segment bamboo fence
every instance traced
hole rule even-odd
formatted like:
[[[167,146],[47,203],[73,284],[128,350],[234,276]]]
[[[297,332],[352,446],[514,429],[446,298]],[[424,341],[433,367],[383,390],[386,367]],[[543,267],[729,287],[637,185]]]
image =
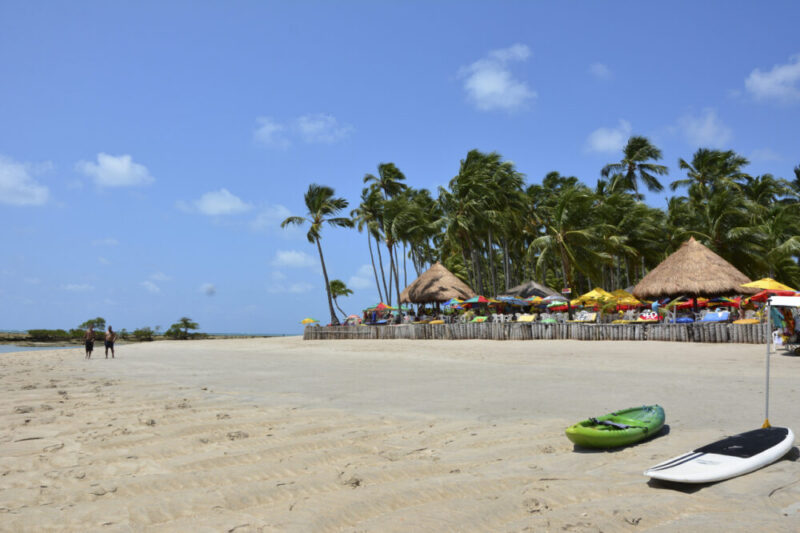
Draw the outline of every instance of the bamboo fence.
[[[546,340],[566,339],[590,341],[619,340],[761,344],[765,344],[767,340],[767,324],[698,323],[686,324],[596,324],[562,323],[551,324],[535,323],[485,323],[383,325],[379,326],[343,326],[331,327],[307,326],[304,331],[304,340],[354,339],[409,339],[442,340],[480,339],[489,340]]]

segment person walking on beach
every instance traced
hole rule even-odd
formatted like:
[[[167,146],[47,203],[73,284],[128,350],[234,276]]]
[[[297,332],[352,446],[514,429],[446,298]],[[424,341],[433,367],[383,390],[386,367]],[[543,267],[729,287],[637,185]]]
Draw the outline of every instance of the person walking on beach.
[[[94,342],[94,333],[93,324],[90,324],[89,327],[85,333],[85,346],[86,354],[85,358],[90,359],[92,354]]]
[[[105,332],[105,358],[108,358],[108,353],[110,347],[111,350],[112,358],[115,358],[114,349],[114,341],[116,340],[117,336],[109,324],[106,334]]]

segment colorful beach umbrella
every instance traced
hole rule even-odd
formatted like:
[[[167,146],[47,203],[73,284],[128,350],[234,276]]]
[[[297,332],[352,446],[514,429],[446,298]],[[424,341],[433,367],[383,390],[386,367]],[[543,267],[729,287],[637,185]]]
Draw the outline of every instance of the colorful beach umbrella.
[[[464,301],[463,303],[466,304],[487,303],[489,303],[489,300],[484,297],[479,295],[479,296],[474,297]]]
[[[755,288],[765,290],[790,291],[795,291],[795,289],[776,281],[771,278],[763,278],[758,280],[742,285],[742,287],[751,288]]]
[[[798,293],[792,290],[763,290],[757,294],[747,299],[746,301],[766,302],[767,299],[771,296],[796,296]]]
[[[319,320],[312,318],[304,318],[301,322],[301,324],[307,325],[308,324],[315,323],[319,322]]]

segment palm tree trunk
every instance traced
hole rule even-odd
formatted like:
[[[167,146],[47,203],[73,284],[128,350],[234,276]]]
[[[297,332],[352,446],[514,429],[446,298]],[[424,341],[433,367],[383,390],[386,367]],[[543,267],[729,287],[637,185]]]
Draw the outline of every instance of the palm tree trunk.
[[[397,292],[397,305],[398,313],[396,322],[400,324],[402,314],[401,312],[402,304],[400,296],[401,296],[401,292],[399,286],[399,259],[396,259],[395,264],[396,264],[395,281]],[[397,248],[395,248],[395,256],[397,252]]]
[[[509,292],[508,291],[511,285],[511,275],[510,262],[508,256],[508,246],[507,239],[503,236],[502,243],[503,251],[504,283],[505,292]]]
[[[403,262],[404,276],[404,286],[406,287],[408,286],[407,277],[407,258],[406,243],[404,240],[403,245],[403,252],[404,258]]]
[[[483,295],[484,291],[482,283],[482,278],[480,265],[479,258],[479,254],[477,250],[473,248],[472,253],[473,266],[475,273],[476,279],[476,283],[478,290],[478,294]]]
[[[342,314],[343,315],[343,319],[346,320],[347,319],[347,315],[346,314],[341,308],[338,304],[338,301],[336,297],[333,297],[333,300],[336,307]]]
[[[383,283],[384,295],[388,295],[389,291],[387,290],[386,279],[384,268],[382,260],[382,255],[380,247],[380,241],[376,238],[376,247],[378,252],[380,269],[381,271],[381,276]]]
[[[488,252],[489,256],[490,268],[492,287],[492,296],[497,296],[496,269],[494,258],[494,252],[493,245],[492,232],[490,228],[488,231]]]
[[[384,300],[382,295],[376,267],[372,248],[371,243],[371,236],[368,230],[367,233],[370,255],[371,261],[375,278],[377,290],[379,295],[379,302]]]
[[[321,247],[320,242],[318,237],[316,237],[315,241],[317,245],[324,277],[326,292],[328,300],[329,305],[329,309],[331,317],[331,325],[335,326],[339,326],[339,321],[335,314],[332,299],[329,281]]]
[[[470,287],[474,289],[476,287],[471,271],[469,264],[468,257],[466,250],[462,246],[461,250],[463,263],[464,263],[464,267],[467,274],[468,279]]]

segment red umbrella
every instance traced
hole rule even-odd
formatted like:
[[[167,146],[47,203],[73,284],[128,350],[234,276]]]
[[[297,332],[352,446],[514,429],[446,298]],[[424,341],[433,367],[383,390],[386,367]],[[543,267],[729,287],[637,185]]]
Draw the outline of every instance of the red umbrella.
[[[798,293],[794,291],[780,290],[767,289],[760,292],[748,299],[751,301],[764,302],[771,296],[796,296]]]

